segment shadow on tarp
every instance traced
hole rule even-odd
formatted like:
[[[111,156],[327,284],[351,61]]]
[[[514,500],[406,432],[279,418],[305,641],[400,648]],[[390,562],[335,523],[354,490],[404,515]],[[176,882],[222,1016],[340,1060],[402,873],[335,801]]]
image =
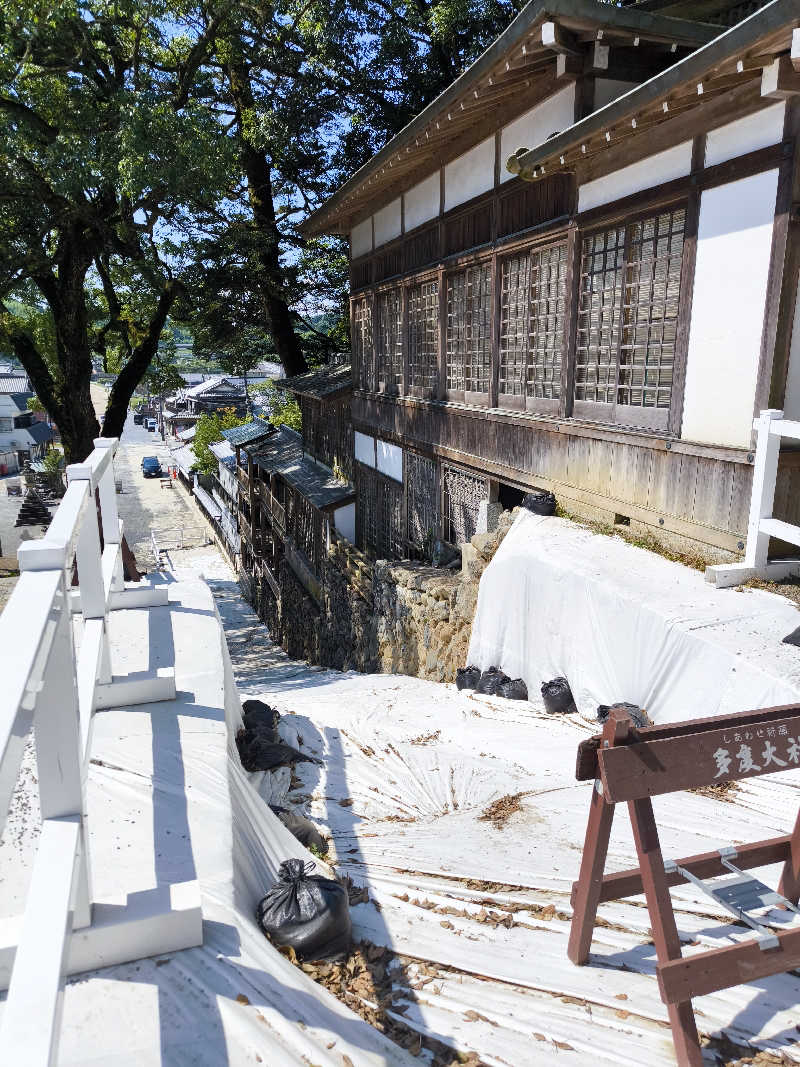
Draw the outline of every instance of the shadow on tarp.
[[[209,580],[223,622],[237,687],[244,697],[262,698],[268,703],[278,695],[287,695],[294,690],[321,687],[340,682],[346,673],[311,669],[307,663],[290,660],[284,651],[272,643],[267,630],[252,608],[243,602],[238,585],[230,581]],[[303,749],[324,761],[327,769],[326,783],[330,789],[332,777],[343,800],[349,798],[347,762],[340,730],[327,726],[322,735],[308,715],[286,715],[283,720],[298,730],[303,742]],[[334,840],[340,838],[348,842],[348,861],[368,867],[357,838],[357,829],[363,818],[349,806],[341,806],[336,798],[328,797],[328,832]],[[399,955],[400,949],[373,900],[356,906],[375,909],[370,926],[377,924],[379,946]],[[406,1002],[420,1003],[405,965],[392,968],[391,981]],[[322,772],[317,764],[298,763],[304,793],[311,795],[322,783]],[[425,1035],[433,1038],[452,1048],[459,1048],[459,1043],[451,1034],[426,1031]],[[290,806],[299,813],[308,814],[308,802]],[[354,940],[358,940],[358,916],[354,913]],[[398,1011],[396,1017],[398,1024],[407,1025]],[[334,820],[330,808],[333,804],[337,805]]]

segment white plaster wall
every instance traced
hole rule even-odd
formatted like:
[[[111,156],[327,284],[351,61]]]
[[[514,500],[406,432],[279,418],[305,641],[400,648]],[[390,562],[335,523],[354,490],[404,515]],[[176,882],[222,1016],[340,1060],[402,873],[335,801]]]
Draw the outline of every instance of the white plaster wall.
[[[355,431],[354,436],[354,451],[355,459],[360,462],[373,468],[376,466],[375,451],[375,439],[371,436]]]
[[[800,277],[799,280],[792,331],[789,362],[784,407],[784,411],[786,419],[800,420]]]
[[[642,190],[688,175],[691,169],[692,141],[687,141],[602,177],[583,184],[579,189],[579,212],[585,211],[600,205],[609,203]]]
[[[574,123],[575,92],[575,84],[573,83],[548,98],[503,128],[501,133],[500,166],[500,183],[510,180],[513,176],[506,168],[506,161],[520,148],[534,148],[546,140],[551,134],[563,131]]]
[[[390,241],[401,234],[401,201],[399,197],[375,213],[374,218],[374,238],[376,247]]]
[[[785,102],[779,102],[752,114],[708,132],[706,142],[705,165],[710,166],[729,160],[743,154],[778,143],[782,141],[785,111]]]
[[[396,445],[377,439],[377,469],[382,473],[398,481],[403,482],[402,449]]]
[[[438,216],[440,204],[440,172],[438,170],[405,193],[404,200],[405,231],[407,232]]]
[[[354,545],[356,538],[355,529],[356,511],[354,502],[334,510],[334,525],[336,530],[347,540]]]
[[[701,197],[694,287],[685,388],[682,436],[686,440],[735,447],[748,447],[750,442],[773,227],[778,171],[772,170],[705,191]]]
[[[445,166],[445,211],[450,209],[494,187],[495,137],[490,137]]]
[[[595,78],[594,105],[594,110],[598,110],[619,97],[633,88],[639,83],[635,82],[604,78]]]
[[[372,249],[372,217],[370,217],[355,226],[351,232],[350,238],[351,242],[351,257],[354,259],[371,251]]]

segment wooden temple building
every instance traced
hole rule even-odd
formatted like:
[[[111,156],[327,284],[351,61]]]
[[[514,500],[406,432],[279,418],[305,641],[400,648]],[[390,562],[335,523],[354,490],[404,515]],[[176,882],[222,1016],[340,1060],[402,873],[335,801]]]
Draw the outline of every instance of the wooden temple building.
[[[514,506],[531,487],[553,489],[565,510],[642,528],[715,556],[744,548],[753,469],[753,418],[763,407],[782,408],[788,418],[800,419],[800,326],[796,326],[800,214],[800,10],[795,0],[737,4],[714,0],[653,0],[617,5],[581,0],[533,0],[480,58],[309,218],[305,233],[348,235],[351,255],[352,394],[352,427],[330,428],[314,411],[321,397],[299,393],[309,420],[302,448],[354,482],[356,545],[382,558],[422,555],[433,538],[462,542],[474,534],[482,501]],[[800,519],[800,454],[782,455],[775,514],[795,523]]]

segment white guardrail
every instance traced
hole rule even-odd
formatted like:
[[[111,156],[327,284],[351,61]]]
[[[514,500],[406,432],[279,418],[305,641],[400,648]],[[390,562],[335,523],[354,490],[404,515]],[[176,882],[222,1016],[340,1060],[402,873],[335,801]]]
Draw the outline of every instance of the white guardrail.
[[[202,943],[202,923],[196,883],[130,895],[124,907],[93,902],[86,814],[86,780],[90,760],[93,718],[95,710],[175,698],[174,668],[122,677],[112,676],[108,632],[109,610],[167,605],[167,587],[144,584],[125,587],[121,555],[122,525],[117,512],[113,460],[118,441],[100,438],[85,463],[67,467],[68,486],[44,538],[26,543],[18,551],[20,576],[0,620],[0,831],[4,828],[30,727],[34,727],[42,828],[23,915],[0,921],[0,988],[9,988],[0,1024],[0,1062],[22,1067],[44,1067],[56,1063],[65,975]],[[72,589],[75,564],[79,588]]]
[[[782,560],[767,560],[770,537],[800,547],[800,527],[772,517],[781,443],[783,439],[800,442],[800,422],[785,420],[781,410],[766,409],[752,425],[757,432],[757,440],[753,470],[753,480],[745,555],[743,561],[731,564],[714,565],[706,568],[706,579],[721,588],[737,585],[754,577],[777,580],[800,574],[800,559]]]

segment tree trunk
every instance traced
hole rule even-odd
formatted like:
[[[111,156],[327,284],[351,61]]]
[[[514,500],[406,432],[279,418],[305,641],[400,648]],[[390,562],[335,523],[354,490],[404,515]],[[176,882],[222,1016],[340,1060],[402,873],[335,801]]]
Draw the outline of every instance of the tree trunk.
[[[241,159],[248,186],[248,196],[256,229],[261,239],[259,257],[263,273],[260,286],[265,315],[281,363],[288,377],[305,372],[308,368],[293,326],[292,316],[284,295],[284,277],[280,262],[280,235],[274,210],[270,164],[265,154],[253,147],[246,134],[243,116],[257,111],[249,77],[249,70],[233,42],[229,42],[232,54],[228,67],[228,79],[237,117]]]
[[[181,289],[180,283],[168,280],[161,294],[157,308],[150,322],[145,336],[135,348],[119,373],[111,389],[106,409],[102,433],[106,437],[121,437],[128,411],[129,403],[135,389],[141,380],[158,350],[158,343],[169,313]]]

